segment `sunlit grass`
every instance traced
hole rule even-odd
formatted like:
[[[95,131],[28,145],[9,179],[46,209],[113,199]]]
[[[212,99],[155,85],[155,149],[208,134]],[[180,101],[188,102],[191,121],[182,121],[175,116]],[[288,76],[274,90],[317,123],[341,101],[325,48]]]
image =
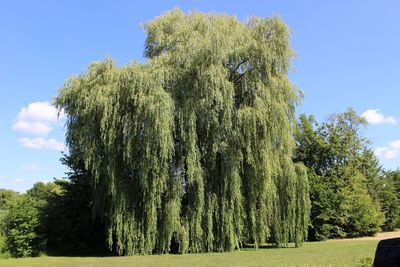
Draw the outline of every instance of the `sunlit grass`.
[[[329,242],[306,243],[302,248],[274,249],[276,248],[254,250],[250,249],[228,253],[195,254],[177,255],[163,255],[143,256],[121,257],[47,257],[16,259],[0,259],[0,266],[94,266],[116,266],[120,267],[131,266],[186,266],[190,267],[201,266],[226,266],[230,267],[239,266],[339,266],[357,266],[357,262],[362,258],[368,257],[373,258],[376,246],[379,241],[356,241]]]

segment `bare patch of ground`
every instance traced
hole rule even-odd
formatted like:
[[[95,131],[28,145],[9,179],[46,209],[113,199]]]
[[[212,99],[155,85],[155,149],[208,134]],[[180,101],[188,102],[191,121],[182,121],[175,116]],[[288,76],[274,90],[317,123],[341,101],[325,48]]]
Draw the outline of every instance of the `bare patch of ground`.
[[[395,231],[391,232],[387,232],[379,233],[375,236],[367,237],[356,238],[342,239],[336,239],[328,240],[328,242],[336,242],[351,241],[355,241],[360,240],[358,241],[376,240],[380,240],[394,238],[400,238],[400,231]]]

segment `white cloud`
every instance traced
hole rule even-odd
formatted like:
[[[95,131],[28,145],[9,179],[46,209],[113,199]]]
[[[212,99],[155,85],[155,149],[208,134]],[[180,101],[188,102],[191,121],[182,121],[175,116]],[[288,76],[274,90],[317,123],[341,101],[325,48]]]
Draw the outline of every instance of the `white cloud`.
[[[40,122],[41,121],[33,122],[22,121],[18,121],[13,125],[12,129],[15,130],[26,132],[29,132],[35,134],[42,135],[46,135],[53,129],[48,123]]]
[[[374,151],[377,156],[380,157],[388,159],[393,159],[398,157],[400,153],[400,150],[392,148],[384,147],[379,147],[374,150],[376,151]]]
[[[377,109],[369,109],[360,116],[363,117],[367,120],[368,123],[373,124],[397,124],[397,120],[394,117],[390,116],[385,116]]]
[[[19,141],[20,145],[24,147],[38,149],[51,149],[58,150],[60,151],[65,150],[65,145],[62,143],[53,138],[49,139],[41,138],[31,138],[23,137],[25,138],[20,138]]]
[[[400,150],[400,138],[399,140],[395,140],[391,142],[390,141],[390,145],[393,149]]]
[[[379,147],[374,150],[376,156],[387,159],[392,159],[396,158],[400,156],[400,138],[399,140],[395,140],[389,143],[389,146],[385,147]]]
[[[65,117],[64,111],[58,114],[58,110],[53,106],[49,104],[46,100],[45,102],[38,102],[30,103],[27,107],[23,107],[17,115],[16,123],[12,126],[13,130],[21,131],[30,133],[38,135],[47,135],[54,128],[50,125],[56,124],[59,120]]]
[[[399,151],[397,150],[388,150],[385,154],[384,156],[388,159],[393,159],[398,157],[399,155]]]
[[[30,120],[46,122],[53,122],[53,123],[58,121],[58,113],[57,109],[53,106],[49,104],[50,103],[46,101],[44,102],[38,102],[30,103],[27,107],[23,107],[19,113],[18,112],[17,119],[20,120]],[[63,118],[65,116],[64,113],[60,113],[60,118]]]
[[[14,178],[14,182],[18,184],[20,184],[26,182],[27,182],[27,180],[19,178],[15,179]]]
[[[27,190],[27,189],[31,188],[34,183],[41,182],[46,183],[53,181],[49,179],[37,178],[32,179],[30,178],[17,178],[12,181],[16,184],[21,185],[24,187],[25,187],[23,191]],[[18,190],[18,191],[22,192],[19,190]]]
[[[28,164],[21,166],[21,169],[25,171],[42,171],[46,170],[46,169],[35,163],[30,163],[32,164]]]

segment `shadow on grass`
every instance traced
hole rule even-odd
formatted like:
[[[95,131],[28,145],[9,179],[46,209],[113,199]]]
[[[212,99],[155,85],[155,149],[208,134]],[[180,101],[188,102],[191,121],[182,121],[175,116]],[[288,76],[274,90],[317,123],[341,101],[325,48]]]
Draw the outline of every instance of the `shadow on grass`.
[[[107,251],[107,252],[85,253],[64,253],[56,252],[52,251],[54,252],[48,252],[44,255],[54,257],[68,257],[85,258],[96,257],[100,258],[111,257],[118,257],[121,255]],[[241,249],[236,249],[233,251],[256,251],[262,249],[285,249],[296,248],[295,244],[293,243],[288,244],[288,245],[283,247],[276,244],[269,243],[267,244],[261,244],[257,247],[253,244],[244,244],[239,248]],[[154,253],[150,255],[183,255],[173,250],[169,253],[162,254]],[[207,251],[203,253],[186,253],[189,254],[202,254],[206,253],[207,255]],[[224,253],[228,253],[226,252],[211,252],[214,253],[218,253],[216,254]]]
[[[291,243],[286,246],[280,246],[276,244],[261,244],[257,247],[253,244],[245,244],[239,249],[246,249],[244,250],[253,249],[253,250],[260,249],[280,249],[297,248],[294,243]]]

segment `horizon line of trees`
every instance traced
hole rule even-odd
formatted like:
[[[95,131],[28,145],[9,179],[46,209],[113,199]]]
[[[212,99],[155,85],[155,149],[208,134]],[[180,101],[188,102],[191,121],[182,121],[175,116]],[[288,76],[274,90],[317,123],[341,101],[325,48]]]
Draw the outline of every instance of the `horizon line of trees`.
[[[361,133],[366,123],[364,119],[356,115],[354,111],[350,109],[345,112],[331,115],[325,122],[318,124],[313,116],[300,115],[295,132],[296,147],[293,159],[296,163],[300,161],[307,167],[310,186],[310,199],[311,203],[310,222],[308,226],[308,241],[320,241],[332,238],[360,237],[373,235],[381,231],[390,231],[400,228],[400,170],[384,170],[369,146],[369,142]],[[25,193],[21,194],[9,189],[0,189],[0,253],[8,253],[15,257],[37,256],[41,253],[52,255],[118,255],[117,251],[107,247],[106,220],[93,215],[93,193],[92,181],[81,159],[64,155],[62,161],[71,170],[66,179],[60,179],[45,184],[41,182],[37,183]],[[169,253],[180,253],[173,240],[169,249]]]

